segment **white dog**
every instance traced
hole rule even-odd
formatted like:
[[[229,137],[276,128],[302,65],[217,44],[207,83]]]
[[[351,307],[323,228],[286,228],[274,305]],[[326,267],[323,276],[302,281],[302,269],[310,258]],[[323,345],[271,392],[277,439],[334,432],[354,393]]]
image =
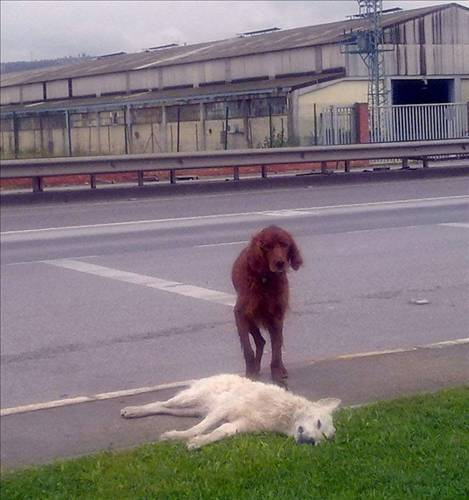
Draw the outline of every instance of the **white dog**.
[[[293,394],[278,386],[258,382],[236,375],[225,374],[202,379],[194,382],[187,388],[169,400],[140,406],[127,407],[121,410],[121,415],[126,418],[132,418],[158,414],[166,414],[178,416],[205,417],[201,422],[185,431],[170,431],[162,434],[161,439],[186,439],[188,448],[197,448],[238,433],[269,431],[281,433],[295,438],[297,443],[319,444],[323,439],[332,439],[335,433],[332,417],[332,413],[340,403],[339,399],[329,398],[311,402],[304,398]]]

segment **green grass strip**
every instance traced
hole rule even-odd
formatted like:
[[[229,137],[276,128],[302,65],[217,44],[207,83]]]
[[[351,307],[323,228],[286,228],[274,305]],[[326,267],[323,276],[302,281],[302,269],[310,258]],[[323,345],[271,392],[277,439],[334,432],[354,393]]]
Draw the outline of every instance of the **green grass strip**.
[[[469,499],[469,386],[432,394],[383,402],[361,408],[340,410],[336,419],[337,434],[335,442],[316,447],[295,444],[292,439],[270,434],[238,436],[190,453],[182,444],[159,443],[149,444],[126,452],[105,452],[91,456],[3,474],[1,482],[1,500],[18,499],[235,499],[365,499]]]

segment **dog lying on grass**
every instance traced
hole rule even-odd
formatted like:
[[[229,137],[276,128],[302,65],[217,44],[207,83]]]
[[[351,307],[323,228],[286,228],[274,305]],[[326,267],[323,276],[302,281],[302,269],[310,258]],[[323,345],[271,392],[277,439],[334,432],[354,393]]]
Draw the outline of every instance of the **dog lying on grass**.
[[[161,440],[174,439],[186,440],[188,449],[194,449],[236,434],[268,431],[281,433],[292,437],[300,444],[304,443],[316,445],[325,439],[333,439],[335,432],[332,415],[340,403],[339,399],[329,398],[313,402],[291,393],[280,387],[255,381],[237,375],[223,374],[195,381],[186,389],[166,401],[127,407],[120,411],[123,418],[133,418],[159,414],[194,417],[204,417],[200,423],[184,431],[173,430],[162,434]]]

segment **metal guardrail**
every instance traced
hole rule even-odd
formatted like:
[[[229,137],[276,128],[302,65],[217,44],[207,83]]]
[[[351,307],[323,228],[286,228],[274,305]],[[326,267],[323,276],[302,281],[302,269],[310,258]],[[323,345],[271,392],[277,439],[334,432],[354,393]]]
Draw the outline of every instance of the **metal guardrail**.
[[[404,167],[408,165],[408,160],[414,158],[422,160],[424,167],[428,166],[427,157],[447,155],[469,155],[469,138],[452,140],[390,143],[325,146],[293,147],[284,148],[214,151],[154,154],[142,154],[26,159],[4,160],[0,162],[0,179],[25,178],[32,178],[34,191],[42,191],[42,178],[50,176],[89,175],[131,172],[139,172],[139,184],[143,183],[143,171],[169,171],[171,183],[175,183],[175,172],[179,170],[233,167],[235,180],[239,180],[239,166],[262,166],[262,177],[266,177],[266,166],[271,165],[336,161],[345,161],[345,170],[348,171],[351,160],[401,159]]]

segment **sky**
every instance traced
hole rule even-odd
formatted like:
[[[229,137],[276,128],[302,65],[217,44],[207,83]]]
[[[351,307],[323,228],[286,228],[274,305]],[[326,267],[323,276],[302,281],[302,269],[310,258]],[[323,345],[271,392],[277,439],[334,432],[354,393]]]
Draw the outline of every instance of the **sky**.
[[[124,1],[80,1],[76,0],[40,1],[0,0],[1,22],[0,56],[1,62],[26,61],[55,58],[85,54],[94,56],[123,51],[128,52],[138,52],[146,48],[171,43],[190,44],[235,37],[240,33],[273,27],[285,29],[343,20],[348,16],[358,12],[357,0],[260,1],[195,1]],[[405,10],[432,5],[450,3],[447,1],[384,0],[383,8],[401,7]],[[469,8],[469,0],[457,2]]]

